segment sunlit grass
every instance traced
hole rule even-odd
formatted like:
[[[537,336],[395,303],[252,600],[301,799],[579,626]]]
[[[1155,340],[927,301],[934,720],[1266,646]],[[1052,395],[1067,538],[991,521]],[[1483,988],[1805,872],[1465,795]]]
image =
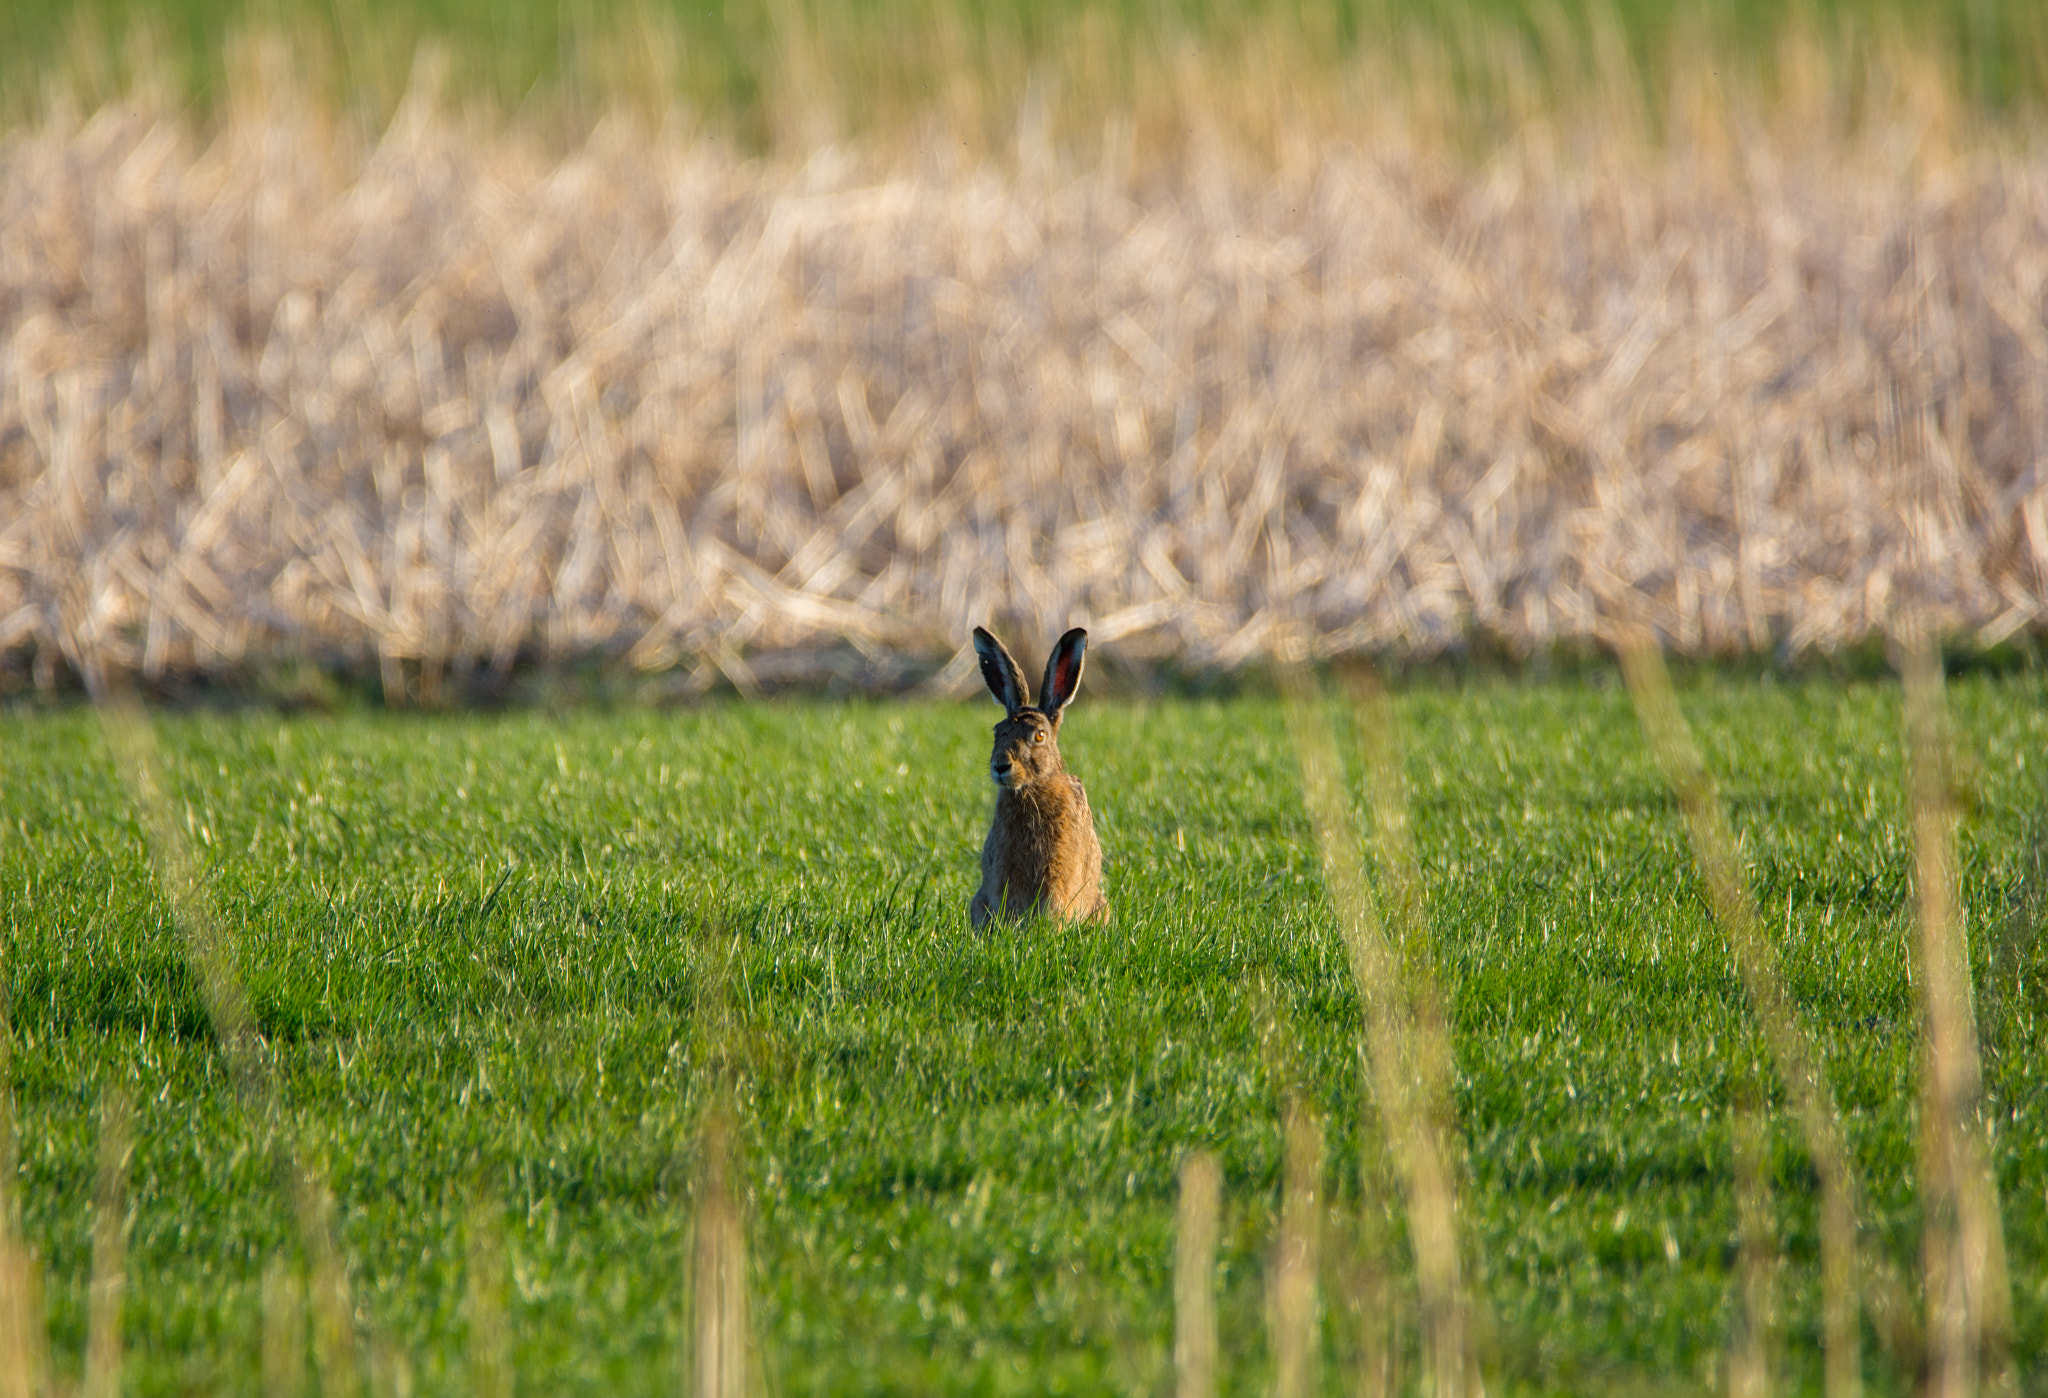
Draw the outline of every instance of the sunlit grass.
[[[977,767],[989,711],[976,707],[794,705],[441,719],[193,714],[159,720],[171,796],[228,930],[307,1159],[329,1181],[372,1351],[402,1358],[420,1392],[468,1391],[478,1201],[500,1202],[510,1366],[571,1393],[672,1391],[689,1320],[690,1224],[702,1106],[730,1091],[759,1360],[774,1391],[1164,1389],[1172,1376],[1175,1215],[1185,1151],[1212,1150],[1223,1169],[1216,1320],[1224,1392],[1270,1382],[1263,1300],[1279,1215],[1285,1103],[1318,1117],[1333,1221],[1323,1229],[1323,1376],[1334,1392],[1366,1346],[1344,1302],[1384,1182],[1361,1179],[1359,1015],[1277,704],[1096,701],[1078,707],[1062,742],[1097,806],[1117,924],[973,937],[963,919],[987,796]],[[1505,1391],[1716,1386],[1739,1293],[1731,1093],[1769,1074],[1676,810],[1619,689],[1562,685],[1413,692],[1400,699],[1417,856],[1452,1041],[1465,1215],[1484,1360]],[[298,1266],[295,1222],[207,1033],[204,1006],[92,714],[15,712],[0,723],[0,905],[14,1034],[25,1233],[47,1267],[57,1371],[76,1377],[86,1335],[102,1090],[117,1081],[134,1090],[127,1345],[133,1391],[255,1389],[277,1259]],[[1913,847],[1896,688],[1704,683],[1680,695],[1730,812],[1760,916],[1831,1077],[1877,1247],[1917,1276]],[[1957,907],[1972,941],[1987,1045],[2039,1042],[2041,943],[2005,920],[2028,901],[2048,717],[2031,679],[1956,683]],[[2037,1054],[1994,1054],[1987,1077],[2014,1289],[2015,1354],[2048,1345],[2048,1217],[2033,1186],[2048,1168]],[[1785,1268],[1777,1286],[1790,1379],[1819,1382],[1818,1211],[1796,1124],[1774,1105],[1764,1146]],[[1872,1393],[1905,1392],[1897,1355],[1866,1345]],[[715,965],[724,1009],[706,1018],[705,973]],[[1366,766],[1341,722],[1355,792]]]

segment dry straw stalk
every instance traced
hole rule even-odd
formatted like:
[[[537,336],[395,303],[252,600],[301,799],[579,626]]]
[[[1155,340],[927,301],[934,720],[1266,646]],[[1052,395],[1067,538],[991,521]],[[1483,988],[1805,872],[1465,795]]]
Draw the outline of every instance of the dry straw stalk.
[[[1176,1231],[1174,1368],[1176,1398],[1215,1398],[1218,1351],[1216,1307],[1216,1255],[1219,1233],[1222,1173],[1214,1155],[1196,1150],[1182,1159]]]
[[[1777,1229],[1768,1173],[1769,1116],[1756,1100],[1739,1100],[1731,1114],[1740,1242],[1741,1304],[1729,1359],[1729,1398],[1770,1398],[1775,1374]]]
[[[1289,1102],[1284,1122],[1285,1154],[1281,1219],[1268,1278],[1268,1315],[1274,1366],[1273,1398],[1307,1398],[1317,1391],[1321,1331],[1317,1286],[1326,1200],[1322,1188],[1322,1136],[1319,1122],[1297,1101]]]
[[[98,1179],[96,1187],[87,1340],[81,1398],[119,1398],[123,1359],[122,1314],[126,1289],[127,1181],[131,1155],[133,1108],[132,1094],[126,1080],[110,1080],[102,1089]]]
[[[1443,1398],[1483,1394],[1457,1227],[1456,1136],[1451,1100],[1451,1053],[1420,944],[1420,877],[1399,838],[1382,838],[1380,852],[1396,916],[1408,924],[1402,947],[1390,940],[1361,858],[1362,840],[1327,717],[1307,676],[1291,664],[1281,670],[1288,692],[1288,723],[1301,768],[1305,804],[1318,842],[1326,887],[1364,1014],[1368,1074],[1401,1182],[1420,1295],[1425,1354],[1424,1390]],[[1375,767],[1372,784],[1383,832],[1405,828],[1405,817],[1386,808],[1400,785],[1391,741],[1372,744],[1367,755]],[[1382,701],[1367,723],[1387,734],[1393,718]]]
[[[2006,1353],[2011,1303],[1988,1125],[1982,1113],[1980,1058],[1968,947],[1957,914],[1953,889],[1953,818],[1948,732],[1941,665],[1929,631],[1915,625],[1901,639],[1905,729],[1914,827],[1920,939],[1917,972],[1923,1021],[1920,1170],[1924,1225],[1924,1272],[1928,1322],[1928,1392],[1932,1398],[1972,1398],[1981,1390],[2012,1392],[2014,1379]]]
[[[511,1355],[511,1334],[507,1311],[507,1264],[501,1203],[493,1192],[480,1183],[472,1192],[468,1210],[466,1276],[469,1335],[469,1391],[473,1398],[511,1398],[514,1388]]]
[[[185,825],[176,818],[152,721],[131,693],[119,689],[101,696],[98,711],[115,765],[136,806],[155,873],[179,929],[242,1110],[272,1156],[283,1193],[294,1210],[313,1283],[315,1349],[324,1398],[352,1398],[361,1386],[345,1260],[335,1242],[332,1198],[318,1172],[299,1149],[272,1065],[261,1043],[255,1017],[237,969],[230,934],[218,916]]]
[[[20,1215],[16,1192],[16,1129],[13,1066],[13,1043],[7,987],[0,982],[0,1398],[33,1398],[41,1391],[45,1367],[46,1328],[37,1266],[20,1233]]]
[[[261,1300],[262,1316],[259,1365],[262,1398],[302,1398],[305,1389],[306,1339],[304,1282],[299,1273],[280,1256],[273,1256],[266,1264],[262,1282]]]
[[[698,1398],[745,1398],[749,1391],[748,1361],[750,1340],[746,1252],[743,1224],[731,1177],[733,1122],[726,1108],[717,1105],[707,1112],[702,1132],[702,1162],[697,1185],[694,1257],[694,1338],[691,1392]]]
[[[1822,1053],[1798,1017],[1778,950],[1762,927],[1742,872],[1738,844],[1690,728],[1678,705],[1661,652],[1647,636],[1635,631],[1618,648],[1631,700],[1660,767],[1677,798],[1716,919],[1726,936],[1739,981],[1781,1078],[1820,1183],[1825,1373],[1828,1398],[1856,1398],[1862,1391],[1859,1315],[1858,1185]],[[1760,1113],[1761,1106],[1741,1106],[1738,1119]],[[1759,1131],[1757,1123],[1739,1119],[1738,1131]]]

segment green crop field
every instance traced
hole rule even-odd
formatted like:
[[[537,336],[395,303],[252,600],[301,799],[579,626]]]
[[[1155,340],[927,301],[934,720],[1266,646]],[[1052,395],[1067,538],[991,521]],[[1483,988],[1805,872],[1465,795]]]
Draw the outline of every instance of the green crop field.
[[[477,1294],[500,1294],[521,1392],[675,1392],[690,1303],[690,1237],[705,1105],[730,1103],[758,1367],[771,1392],[1160,1393],[1170,1389],[1177,1166],[1191,1147],[1215,1151],[1223,1167],[1219,1318],[1225,1391],[1269,1391],[1266,1295],[1289,1101],[1322,1120],[1321,1391],[1353,1393],[1361,1356],[1390,1332],[1412,1386],[1416,1330],[1398,1206],[1359,1063],[1361,1013],[1326,898],[1283,708],[1269,700],[1082,698],[1063,743],[1098,812],[1115,925],[968,930],[964,912],[987,807],[987,706],[790,703],[453,717],[192,712],[157,717],[168,798],[253,1004],[292,1140],[332,1192],[366,1374],[377,1392],[482,1392]],[[1396,699],[1432,945],[1454,1043],[1462,1221],[1491,1392],[1719,1392],[1742,1282],[1730,1104],[1772,1079],[1670,799],[1619,687],[1573,682],[1407,690]],[[125,1357],[129,1392],[282,1392],[275,1322],[265,1383],[265,1278],[301,1269],[300,1235],[211,1035],[198,981],[96,714],[61,707],[0,715],[0,889],[19,1163],[13,1206],[43,1271],[54,1373],[75,1381],[86,1330],[99,1107],[109,1082],[133,1089]],[[1874,1244],[1912,1288],[1919,1273],[1913,863],[1897,686],[1716,680],[1681,692],[1739,832],[1750,885],[1841,1104]],[[1952,682],[1960,897],[1970,937],[2018,1354],[2048,1351],[2048,1139],[2042,869],[2048,714],[2037,678],[1972,676]],[[1782,1103],[1772,1109],[1766,1176],[1782,1372],[1788,1391],[1819,1388],[1819,1274],[1812,1173]],[[1867,1324],[1864,1363],[1873,1394],[1908,1392],[1911,1360]],[[1356,792],[1364,789],[1354,715],[1332,708]]]

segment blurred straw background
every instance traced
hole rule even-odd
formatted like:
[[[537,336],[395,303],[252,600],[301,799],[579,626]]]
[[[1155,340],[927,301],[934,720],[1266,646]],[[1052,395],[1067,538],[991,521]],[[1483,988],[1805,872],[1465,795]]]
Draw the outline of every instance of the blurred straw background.
[[[15,682],[225,672],[287,656],[376,671],[391,699],[438,699],[445,674],[592,657],[739,687],[852,671],[973,683],[960,643],[977,621],[1044,638],[1075,622],[1126,653],[1229,668],[1303,633],[1314,654],[1593,644],[1640,620],[1677,652],[1809,651],[1878,637],[1906,606],[1989,646],[2048,626],[2048,164],[2022,91],[2000,115],[1974,99],[1965,57],[1903,23],[1839,34],[1789,20],[1751,66],[1689,63],[1684,31],[1652,62],[1598,22],[1554,50],[1483,18],[1338,59],[1300,18],[1242,14],[1227,54],[1185,38],[1141,45],[1113,25],[1004,65],[995,39],[938,22],[891,67],[855,12],[764,10],[775,79],[746,120],[717,122],[681,102],[702,59],[648,11],[583,44],[585,81],[539,116],[480,103],[446,50],[419,48],[389,118],[331,97],[337,58],[304,41],[235,39],[210,105],[195,105],[143,36],[66,65],[0,140],[0,654]]]

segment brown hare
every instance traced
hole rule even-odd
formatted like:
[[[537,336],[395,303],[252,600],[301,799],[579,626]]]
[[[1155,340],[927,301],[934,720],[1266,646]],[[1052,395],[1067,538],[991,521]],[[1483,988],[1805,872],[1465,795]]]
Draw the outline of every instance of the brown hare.
[[[1063,715],[1081,680],[1087,639],[1085,629],[1071,629],[1055,644],[1044,671],[1039,704],[1034,707],[1022,673],[1003,644],[980,626],[972,634],[984,678],[1006,715],[995,727],[989,770],[998,790],[992,821],[981,855],[981,884],[970,905],[970,922],[978,931],[994,917],[1021,919],[1043,912],[1057,918],[1107,922],[1111,913],[1101,891],[1101,852],[1082,782],[1066,772],[1056,743]]]

